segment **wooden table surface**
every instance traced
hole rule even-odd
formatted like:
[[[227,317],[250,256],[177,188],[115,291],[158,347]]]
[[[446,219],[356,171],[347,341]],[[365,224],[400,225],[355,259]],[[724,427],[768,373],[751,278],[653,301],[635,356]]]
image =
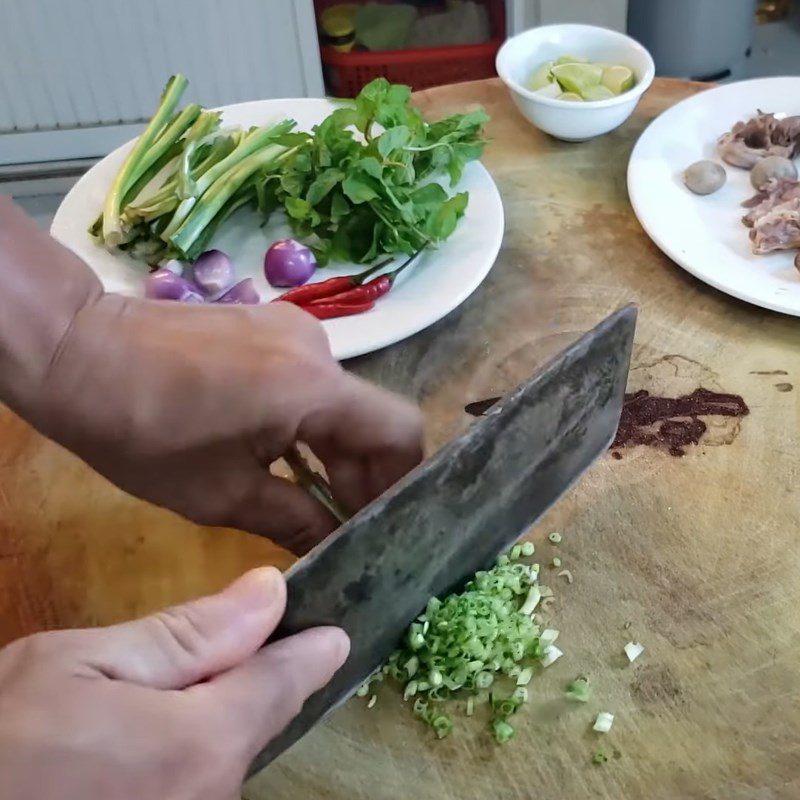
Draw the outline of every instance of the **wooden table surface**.
[[[531,684],[531,701],[518,718],[516,740],[502,749],[495,746],[477,721],[462,721],[452,738],[434,743],[392,691],[383,690],[374,710],[355,699],[249,784],[249,800],[292,798],[464,800],[551,798],[702,798],[771,800],[800,797],[800,322],[749,306],[705,286],[671,263],[645,236],[628,205],[625,183],[627,159],[636,138],[655,115],[703,86],[657,79],[628,123],[610,135],[582,144],[563,144],[542,135],[517,114],[498,80],[447,87],[417,95],[423,108],[435,115],[482,103],[493,116],[485,162],[500,188],[508,226],[499,260],[483,286],[455,313],[410,340],[349,364],[354,371],[415,398],[424,408],[429,446],[433,450],[471,424],[463,405],[512,389],[548,357],[624,302],[639,303],[640,316],[630,385],[674,396],[701,386],[742,394],[752,413],[740,423],[711,418],[707,440],[681,459],[642,447],[626,452],[623,460],[604,458],[533,534],[544,566],[557,553],[544,536],[556,528],[565,536],[557,552],[576,579],[571,586],[542,566],[557,600],[548,612],[566,655]],[[63,450],[37,435],[8,411],[0,411],[0,642],[49,627],[106,624],[217,589],[250,566],[272,562],[284,568],[292,558],[268,542],[237,532],[202,529],[118,492]],[[587,707],[564,703],[563,686],[580,673],[590,676],[595,696]],[[599,709],[616,713],[614,728],[604,739],[590,730]],[[627,666],[621,647],[633,638],[647,647],[637,663]],[[590,763],[598,745],[613,757],[602,767]]]

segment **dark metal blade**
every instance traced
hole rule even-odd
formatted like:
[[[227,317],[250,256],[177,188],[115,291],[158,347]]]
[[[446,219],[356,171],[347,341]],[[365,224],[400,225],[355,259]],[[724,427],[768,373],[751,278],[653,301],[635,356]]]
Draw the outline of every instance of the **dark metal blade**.
[[[338,625],[350,634],[352,646],[349,658],[330,683],[307,700],[300,714],[253,762],[250,775],[267,765],[342,701],[391,654],[408,624],[423,610],[429,598],[461,587],[476,571],[486,567],[529,528],[611,444],[618,425],[629,366],[637,310],[630,306],[619,310],[544,367],[539,373],[491,409],[488,414],[345,524],[287,572],[288,604],[279,634],[280,638],[316,625]]]

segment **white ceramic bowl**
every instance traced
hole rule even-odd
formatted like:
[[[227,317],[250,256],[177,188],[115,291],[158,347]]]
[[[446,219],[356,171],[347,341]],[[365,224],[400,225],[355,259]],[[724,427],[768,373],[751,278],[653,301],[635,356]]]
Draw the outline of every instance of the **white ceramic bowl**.
[[[538,128],[560,139],[568,141],[583,141],[608,132],[619,126],[630,116],[642,95],[651,84],[655,73],[654,62],[649,52],[635,40],[621,33],[596,26],[564,24],[546,26],[530,29],[507,40],[498,53],[496,64],[498,74],[510,90],[512,98],[524,116]],[[598,101],[584,102],[570,102],[542,96],[524,87],[532,73],[543,63],[565,55],[581,56],[595,62],[629,66],[634,73],[636,82],[632,89],[616,97]]]

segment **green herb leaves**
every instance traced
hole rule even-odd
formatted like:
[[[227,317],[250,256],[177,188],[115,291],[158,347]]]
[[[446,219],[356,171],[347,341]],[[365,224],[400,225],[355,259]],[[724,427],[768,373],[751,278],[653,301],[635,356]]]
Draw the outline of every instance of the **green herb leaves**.
[[[90,228],[90,234],[111,250],[122,250],[153,265],[171,258],[191,260],[205,248],[228,217],[244,205],[255,206],[266,221],[277,209],[285,211],[297,237],[315,250],[320,265],[332,260],[367,264],[383,254],[412,254],[446,240],[453,233],[468,204],[468,195],[451,193],[434,181],[438,176],[449,176],[451,187],[460,180],[465,164],[480,157],[484,146],[483,127],[488,118],[481,109],[428,124],[410,102],[410,88],[378,79],[365,86],[354,102],[337,108],[309,133],[295,132],[292,119],[253,129],[219,130],[220,112],[203,111],[197,104],[176,110],[187,82],[180,74],[169,81],[157,111],[116,176],[106,198],[103,213]],[[168,172],[159,185],[150,186],[164,170]]]
[[[488,117],[481,109],[427,124],[418,110],[410,106],[409,87],[393,85],[380,78],[365,86],[352,107],[340,107],[315,128],[292,158],[285,164],[274,191],[275,203],[259,203],[266,216],[282,204],[291,220],[296,235],[314,249],[321,264],[331,259],[365,263],[384,253],[415,253],[423,247],[445,241],[454,231],[469,202],[466,192],[451,196],[441,185],[430,181],[438,173],[448,174],[452,185],[460,180],[465,164],[480,157],[484,144],[482,129]],[[264,176],[264,182],[272,181],[272,176]]]

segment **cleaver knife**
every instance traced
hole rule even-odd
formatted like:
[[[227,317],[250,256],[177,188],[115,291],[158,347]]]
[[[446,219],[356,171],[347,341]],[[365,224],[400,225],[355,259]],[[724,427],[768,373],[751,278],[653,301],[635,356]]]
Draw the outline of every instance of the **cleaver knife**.
[[[252,761],[249,776],[263,768],[345,700],[392,653],[406,628],[433,597],[459,589],[475,572],[491,565],[496,557],[531,527],[612,443],[619,422],[630,361],[637,310],[629,305],[611,315],[497,404],[477,422],[339,528],[286,573],[288,601],[277,639],[319,625],[341,626],[351,637],[351,655],[329,684],[307,700],[298,716]]]

